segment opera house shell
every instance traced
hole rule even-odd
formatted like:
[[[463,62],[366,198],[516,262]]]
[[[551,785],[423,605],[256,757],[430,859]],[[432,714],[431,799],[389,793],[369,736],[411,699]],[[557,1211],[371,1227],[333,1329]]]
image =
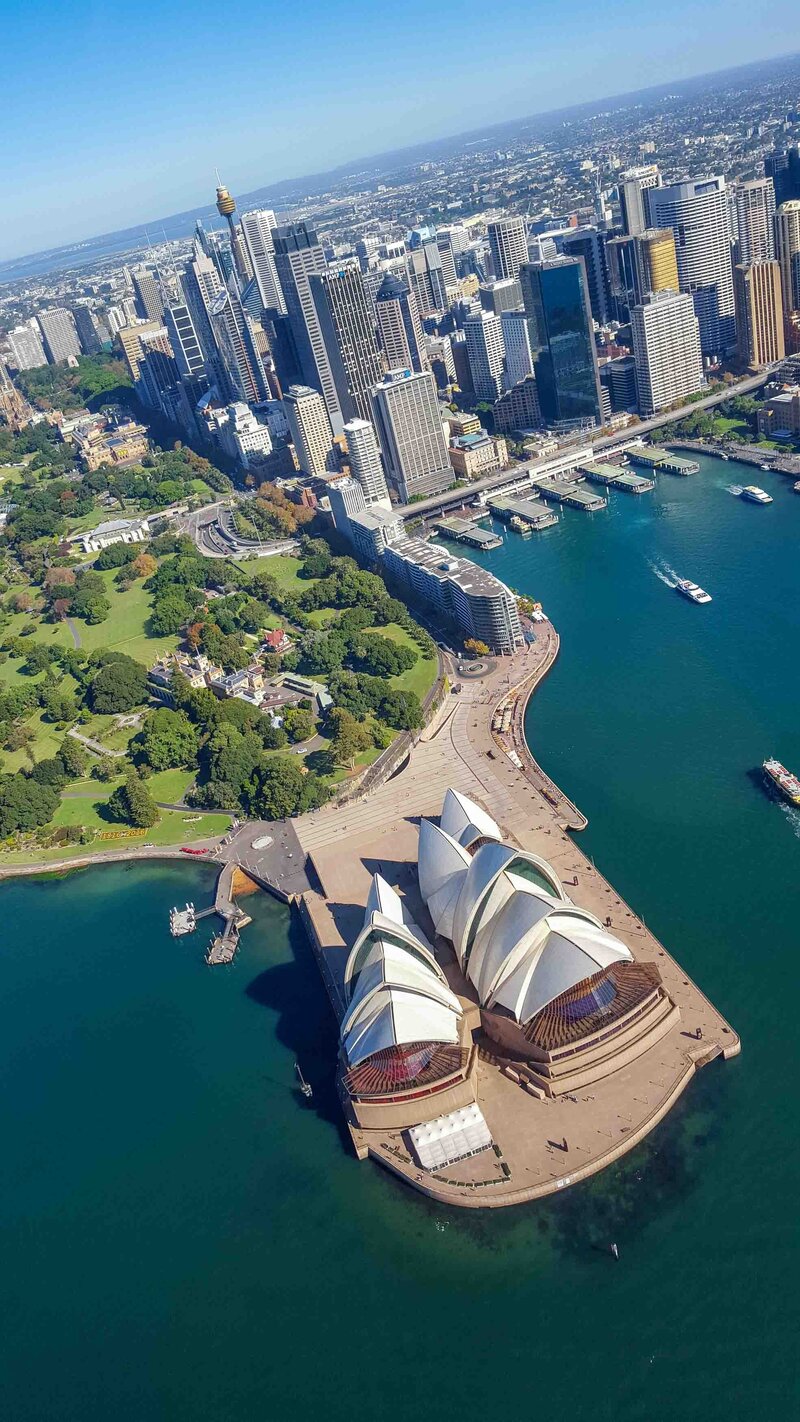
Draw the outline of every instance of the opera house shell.
[[[674,1026],[680,1013],[665,991],[656,964],[635,961],[630,951],[597,917],[572,902],[554,870],[544,859],[504,841],[499,827],[484,810],[454,790],[447,790],[439,822],[420,822],[418,861],[419,894],[430,918],[435,948],[409,915],[404,902],[379,875],[374,877],[362,931],[349,954],[345,974],[346,1009],[340,1032],[345,1084],[352,1100],[405,1104],[446,1091],[449,1105],[467,1098],[454,1090],[473,1073],[476,1053],[510,1071],[536,1096],[559,1096],[611,1074],[639,1056]]]

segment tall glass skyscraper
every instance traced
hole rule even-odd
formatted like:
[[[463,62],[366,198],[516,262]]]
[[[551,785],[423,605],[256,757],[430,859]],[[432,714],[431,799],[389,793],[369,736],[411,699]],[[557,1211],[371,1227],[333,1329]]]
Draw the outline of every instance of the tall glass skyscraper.
[[[542,418],[549,425],[592,419],[601,424],[601,395],[585,268],[582,258],[562,258],[536,263],[524,263],[519,271]]]

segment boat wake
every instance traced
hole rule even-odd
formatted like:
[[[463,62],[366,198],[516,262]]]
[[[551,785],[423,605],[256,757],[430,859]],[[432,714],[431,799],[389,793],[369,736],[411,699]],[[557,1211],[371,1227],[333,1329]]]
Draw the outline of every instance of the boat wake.
[[[679,575],[667,563],[662,560],[653,561],[648,559],[648,565],[653,573],[666,585],[674,588],[679,580]]]
[[[734,484],[724,487],[726,487],[727,492],[737,497],[741,495],[743,491],[742,486]]]
[[[789,823],[796,838],[800,839],[800,809],[781,802],[779,807]]]

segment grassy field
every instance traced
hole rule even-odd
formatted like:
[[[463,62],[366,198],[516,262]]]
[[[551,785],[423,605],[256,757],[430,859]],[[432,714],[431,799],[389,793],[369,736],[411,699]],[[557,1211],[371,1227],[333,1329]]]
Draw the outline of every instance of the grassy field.
[[[270,572],[281,589],[295,593],[313,585],[314,579],[306,579],[298,577],[298,571],[302,564],[302,559],[287,555],[274,555],[254,559],[246,562],[244,566],[248,572],[263,571]]]
[[[388,684],[394,689],[415,692],[421,702],[436,680],[438,665],[436,656],[425,657],[405,629],[397,624],[390,624],[373,630],[404,646],[410,647],[417,652],[418,660],[411,669],[388,679]]]
[[[193,782],[196,772],[191,770],[171,769],[154,773],[147,781],[147,786],[153,798],[160,802],[173,803],[181,803],[188,788]]]
[[[719,436],[728,435],[733,431],[738,431],[745,434],[749,428],[747,421],[740,418],[718,415],[714,417],[714,427],[713,434]]]
[[[163,812],[160,822],[147,830],[146,835],[106,840],[98,838],[88,845],[55,847],[44,849],[13,851],[0,850],[0,867],[7,864],[46,864],[61,860],[80,857],[88,852],[128,848],[146,844],[168,847],[178,846],[224,834],[230,825],[230,816],[222,814],[201,814],[195,823],[189,823],[187,812]],[[89,828],[97,827],[109,835],[124,830],[125,826],[116,827],[100,819],[98,813],[84,810],[82,816],[72,820],[59,818],[62,813],[70,813],[64,806],[78,805],[91,806],[91,801],[62,802],[53,824],[84,824]]]

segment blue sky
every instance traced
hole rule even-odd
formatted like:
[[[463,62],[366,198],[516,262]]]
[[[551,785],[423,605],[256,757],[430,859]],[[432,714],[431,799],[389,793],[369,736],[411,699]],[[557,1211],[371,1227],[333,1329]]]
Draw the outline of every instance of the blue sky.
[[[0,89],[4,117],[3,218],[0,224],[0,258],[20,255],[181,211],[213,199],[215,166],[234,193],[406,144],[795,49],[796,11],[784,0],[758,6],[751,0],[678,0],[652,14],[646,0],[513,1],[500,7],[477,0],[446,6],[415,0],[382,7],[362,1],[244,4],[239,0],[165,0],[124,7],[104,0],[0,0]]]

